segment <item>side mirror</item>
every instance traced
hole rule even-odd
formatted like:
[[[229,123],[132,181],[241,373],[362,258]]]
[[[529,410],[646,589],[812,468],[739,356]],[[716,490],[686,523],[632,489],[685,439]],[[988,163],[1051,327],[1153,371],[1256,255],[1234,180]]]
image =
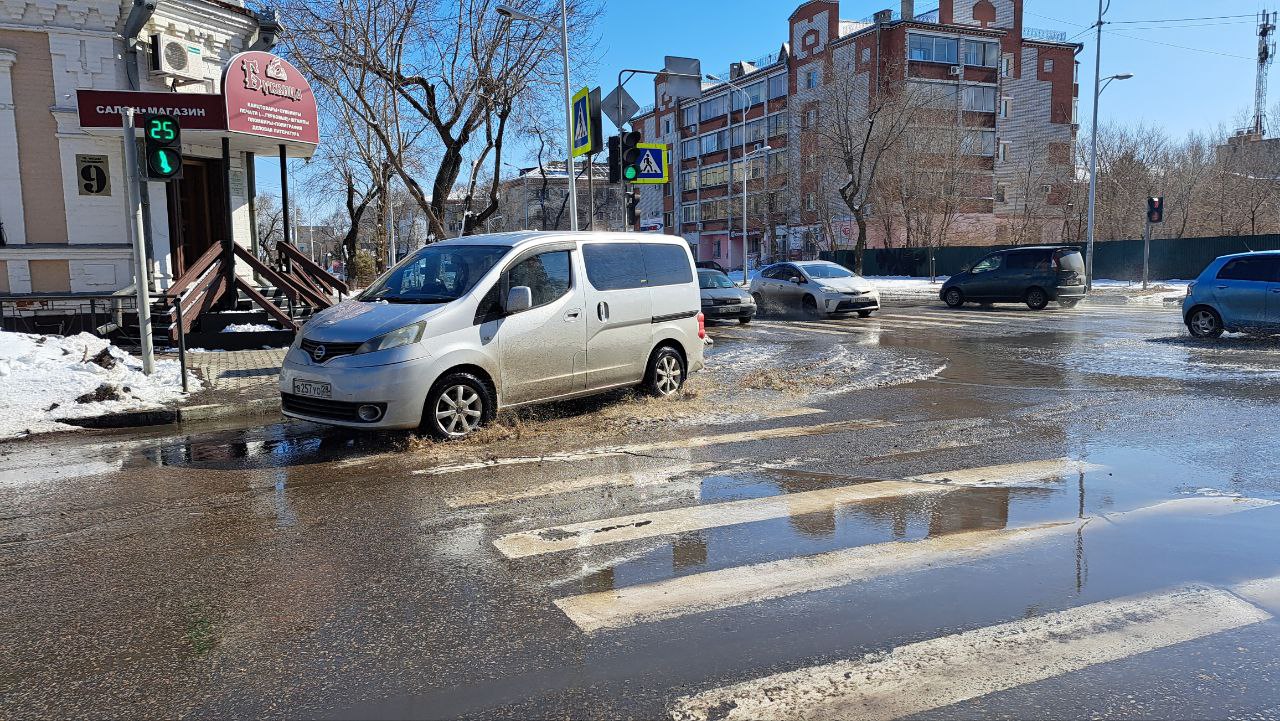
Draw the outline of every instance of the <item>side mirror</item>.
[[[961,267],[959,272],[962,273],[967,273],[971,270],[972,266],[970,264],[966,264]]]
[[[526,286],[516,286],[510,288],[505,302],[504,309],[508,314],[517,313],[532,308],[532,292],[530,287]]]
[[[803,284],[806,282],[803,277],[797,276],[792,276],[789,281],[795,284]]]

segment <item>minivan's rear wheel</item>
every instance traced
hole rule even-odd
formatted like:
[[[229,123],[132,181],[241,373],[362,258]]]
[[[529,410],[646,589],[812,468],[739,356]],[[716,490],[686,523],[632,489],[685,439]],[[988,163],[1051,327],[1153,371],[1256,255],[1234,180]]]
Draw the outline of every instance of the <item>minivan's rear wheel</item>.
[[[686,370],[684,360],[678,352],[669,346],[662,346],[655,351],[651,357],[643,385],[644,389],[652,395],[659,397],[667,397],[672,396],[679,392],[685,382]]]
[[[456,372],[446,375],[437,382],[427,396],[422,423],[433,437],[440,440],[460,439],[470,434],[492,419],[495,405],[492,393],[485,382],[470,373]]]
[[[1216,311],[1207,307],[1197,307],[1189,314],[1186,320],[1186,324],[1192,336],[1199,338],[1216,338],[1222,335],[1224,330],[1221,318]]]
[[[1049,301],[1048,295],[1042,288],[1034,287],[1027,291],[1024,297],[1026,303],[1029,308],[1033,310],[1041,310],[1045,308]]]
[[[943,297],[944,301],[949,307],[956,308],[963,306],[964,300],[962,292],[956,288],[952,288],[947,290]]]

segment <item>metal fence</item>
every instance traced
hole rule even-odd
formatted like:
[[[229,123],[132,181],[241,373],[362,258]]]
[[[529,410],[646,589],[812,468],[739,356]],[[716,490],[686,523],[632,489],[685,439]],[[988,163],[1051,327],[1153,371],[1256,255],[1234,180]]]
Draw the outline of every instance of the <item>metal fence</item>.
[[[1153,239],[1151,243],[1150,278],[1154,280],[1193,279],[1215,258],[1226,254],[1264,250],[1280,250],[1280,234],[1252,236],[1228,236],[1170,239]],[[1142,280],[1143,240],[1139,240],[1102,241],[1095,244],[1094,276],[1098,278],[1124,280]],[[864,254],[864,275],[929,277],[931,250],[927,248],[894,248],[890,249],[867,249]],[[956,246],[933,249],[932,254],[938,275],[952,275],[991,252],[1016,247],[1007,245],[986,246]],[[850,250],[821,252],[822,259],[834,261],[851,269],[854,265],[854,253]]]

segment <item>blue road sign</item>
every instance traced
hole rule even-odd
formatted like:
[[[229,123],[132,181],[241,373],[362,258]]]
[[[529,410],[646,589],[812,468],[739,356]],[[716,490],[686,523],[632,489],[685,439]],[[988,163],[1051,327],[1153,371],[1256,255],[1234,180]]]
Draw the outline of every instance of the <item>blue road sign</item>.
[[[661,184],[669,181],[669,150],[665,144],[639,144],[635,146],[642,151],[637,165],[639,172],[636,178],[630,182],[642,184]]]

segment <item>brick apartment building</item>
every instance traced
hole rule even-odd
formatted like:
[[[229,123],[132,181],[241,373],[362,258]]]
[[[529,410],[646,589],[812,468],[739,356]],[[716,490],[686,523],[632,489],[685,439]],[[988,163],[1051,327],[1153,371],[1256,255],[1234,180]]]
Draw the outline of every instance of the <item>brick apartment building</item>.
[[[926,88],[951,101],[949,107],[931,108],[929,123],[943,122],[965,136],[962,164],[965,191],[955,220],[942,245],[1057,240],[1068,208],[1076,128],[1076,54],[1081,46],[1067,42],[1061,33],[1034,30],[1023,26],[1024,0],[941,0],[937,9],[918,14],[911,0],[861,21],[841,20],[838,1],[810,0],[791,13],[786,41],[777,52],[755,62],[733,63],[728,80],[746,92],[733,91],[724,83],[705,85],[701,99],[672,99],[661,76],[655,80],[655,107],[633,121],[646,140],[670,144],[678,173],[675,183],[643,190],[641,216],[662,219],[666,232],[681,235],[697,248],[697,258],[741,266],[742,176],[748,174],[748,256],[754,264],[784,257],[811,257],[821,250],[851,246],[857,232],[850,213],[823,175],[813,127],[824,89],[840,74],[852,74],[856,87],[865,87],[868,104],[876,87]],[[873,203],[868,225],[869,247],[903,244],[904,230]],[[748,158],[742,160],[744,131]],[[769,152],[751,155],[767,144]]]

